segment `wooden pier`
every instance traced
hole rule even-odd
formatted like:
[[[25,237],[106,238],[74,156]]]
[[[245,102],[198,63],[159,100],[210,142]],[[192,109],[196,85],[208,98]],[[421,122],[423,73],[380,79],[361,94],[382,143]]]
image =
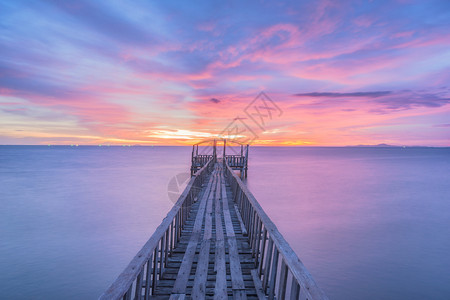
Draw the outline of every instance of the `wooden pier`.
[[[226,141],[221,159],[217,157],[215,140],[211,154],[198,154],[198,147],[193,149],[191,171],[196,169],[186,188],[174,206],[151,237],[126,268],[99,299],[328,299],[322,290],[318,287],[309,273],[243,182],[240,177],[246,177],[248,157],[248,145],[245,152],[241,149],[241,155],[226,155]],[[240,171],[240,176],[235,173],[236,169]]]

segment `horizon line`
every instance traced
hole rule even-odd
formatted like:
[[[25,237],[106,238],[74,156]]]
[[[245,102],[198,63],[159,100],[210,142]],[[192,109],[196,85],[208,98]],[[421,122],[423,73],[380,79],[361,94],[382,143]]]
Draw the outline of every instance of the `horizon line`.
[[[347,148],[351,147],[360,148],[450,148],[450,145],[444,146],[420,145],[402,145],[380,144],[371,144],[349,145],[266,145],[258,144],[252,145],[250,144],[251,147],[287,147],[316,148]],[[153,145],[131,144],[0,144],[0,146],[29,146],[52,147],[190,147],[193,145],[157,144]],[[240,147],[238,146],[230,146],[233,147]]]

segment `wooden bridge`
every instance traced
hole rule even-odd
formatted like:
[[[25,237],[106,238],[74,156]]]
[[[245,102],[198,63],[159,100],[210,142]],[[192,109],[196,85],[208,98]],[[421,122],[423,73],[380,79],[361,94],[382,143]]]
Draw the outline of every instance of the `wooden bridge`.
[[[247,174],[248,146],[241,148],[241,154],[226,154],[226,140],[222,157],[217,157],[217,146],[215,140],[210,154],[198,154],[198,145],[194,146],[192,154],[191,178],[186,188],[168,214],[151,237],[126,268],[99,299],[328,299],[322,290],[318,288],[314,280],[241,179]],[[236,169],[240,171],[240,176],[235,173]]]

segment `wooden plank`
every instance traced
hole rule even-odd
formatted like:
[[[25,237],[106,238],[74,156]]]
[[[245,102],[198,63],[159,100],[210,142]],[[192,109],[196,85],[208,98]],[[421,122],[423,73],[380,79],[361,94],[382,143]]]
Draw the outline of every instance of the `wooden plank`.
[[[192,299],[204,299],[206,291],[206,283],[208,271],[209,257],[210,248],[212,232],[212,209],[213,199],[217,190],[217,177],[216,175],[215,183],[209,195],[207,205],[205,219],[205,225],[203,238],[199,255],[193,288]]]
[[[252,277],[255,287],[257,295],[259,300],[266,300],[267,298],[264,292],[263,293],[262,283],[258,275],[258,270],[256,269],[252,269],[251,271]],[[278,298],[281,299],[285,299],[283,298]]]
[[[216,241],[215,265],[214,269],[216,273],[216,278],[214,294],[214,300],[223,300],[228,299],[227,290],[227,281],[225,253],[225,245],[223,229],[222,224],[222,209],[221,207],[222,185],[218,185],[218,188],[215,199],[215,219]],[[222,174],[221,172],[220,182],[222,182]]]
[[[226,183],[222,182],[222,199],[223,211],[223,215],[225,223],[226,233],[227,237],[233,237],[235,236],[233,226],[229,209],[228,200],[226,193],[225,184]]]
[[[201,247],[199,255],[199,260],[197,266],[193,288],[192,295],[192,299],[205,299],[206,288],[206,284],[208,271],[209,256],[210,246],[210,240],[202,241]]]
[[[245,289],[245,285],[243,281],[242,274],[242,270],[240,265],[240,261],[238,251],[237,245],[235,237],[228,237],[229,255],[230,265],[230,269],[232,282],[232,286],[233,290],[236,289]]]
[[[228,199],[226,195],[225,184],[226,183],[222,182],[222,196],[223,212],[225,223],[228,246],[229,246],[229,252],[230,268],[233,296],[236,299],[246,299],[245,289],[245,285],[243,280],[242,273],[236,239],[229,210]]]
[[[246,290],[244,289],[234,289],[233,287],[233,299],[241,300],[245,300],[247,299]]]
[[[247,230],[243,222],[242,217],[240,213],[239,209],[236,203],[235,202],[234,206],[238,219],[240,223],[241,230],[243,235],[246,236],[248,235]]]
[[[214,176],[211,176],[206,190],[201,200],[195,221],[193,230],[181,265],[179,270],[177,279],[175,282],[172,292],[174,294],[185,294],[186,286],[192,266],[192,264],[201,232],[201,228],[203,223],[203,219],[207,202],[211,191],[214,178]]]
[[[171,294],[169,299],[172,300],[184,300],[186,296],[185,294]]]

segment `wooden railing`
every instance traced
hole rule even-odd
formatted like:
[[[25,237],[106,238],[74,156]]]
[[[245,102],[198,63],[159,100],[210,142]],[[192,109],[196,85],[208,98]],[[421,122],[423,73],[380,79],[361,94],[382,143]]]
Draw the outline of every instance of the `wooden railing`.
[[[188,217],[192,205],[198,195],[207,176],[211,171],[214,165],[213,160],[209,160],[200,170],[196,172],[181,195],[178,200],[151,237],[137,254],[126,268],[99,299],[105,300],[108,299],[148,299],[154,292],[158,282],[167,264],[168,258],[179,241],[183,227]]]
[[[255,260],[255,268],[252,275],[258,279],[261,283],[263,291],[268,297],[268,299],[328,299],[324,292],[318,287],[312,277],[303,264],[273,223],[252,194],[241,180],[233,171],[227,163],[224,163],[225,174],[232,190],[234,199],[240,211],[243,222],[247,230],[250,245],[252,249],[252,254]]]
[[[237,166],[245,166],[245,162],[246,158],[244,156],[238,155],[226,155],[225,157],[227,162],[230,167]]]
[[[213,160],[215,163],[215,155],[195,155],[197,156],[192,156],[191,163],[191,176],[192,176],[200,169],[210,161]]]
[[[204,166],[207,162],[213,158],[213,155],[197,155],[192,158],[192,164],[198,167],[199,166]]]

